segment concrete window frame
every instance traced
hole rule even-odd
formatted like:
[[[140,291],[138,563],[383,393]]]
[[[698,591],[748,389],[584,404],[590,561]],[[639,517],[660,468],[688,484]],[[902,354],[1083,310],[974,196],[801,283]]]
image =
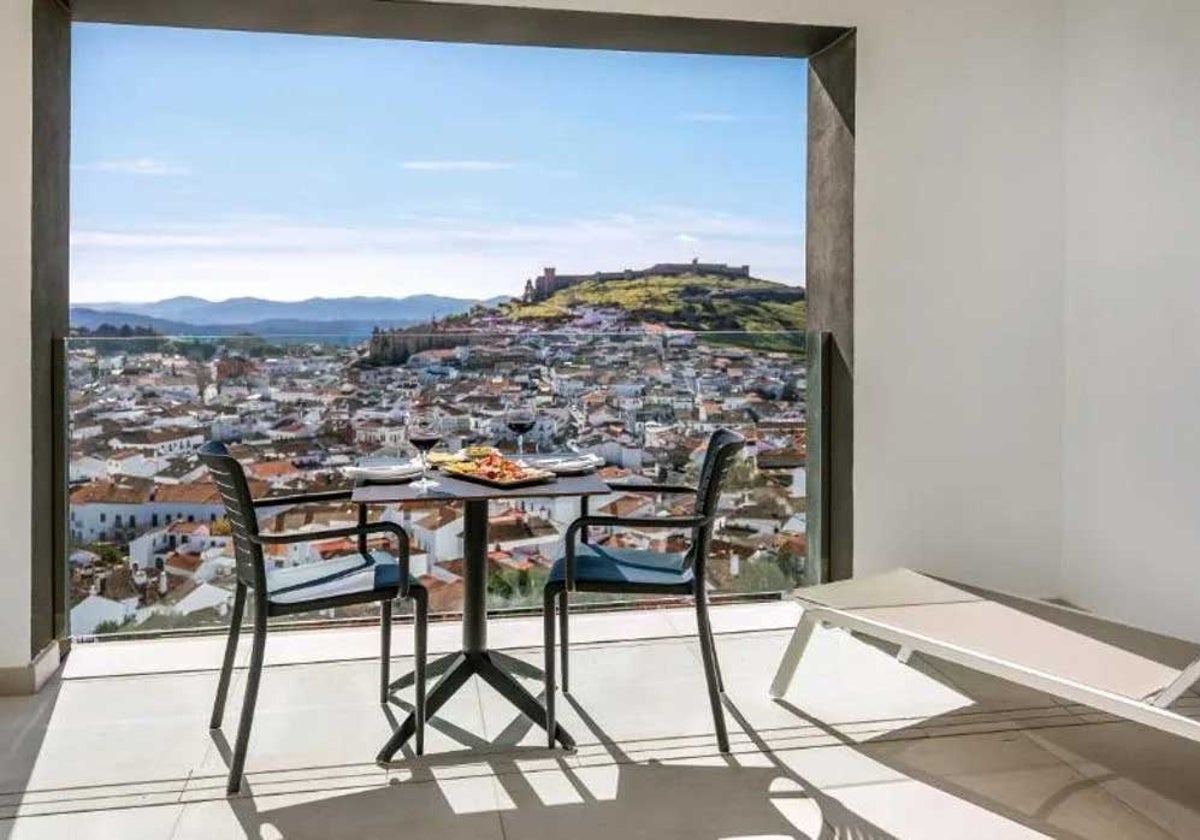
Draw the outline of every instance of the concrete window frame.
[[[67,419],[63,343],[69,331],[70,23],[89,22],[506,45],[807,58],[808,64],[808,183],[806,245],[810,383],[819,383],[820,400],[810,404],[809,583],[848,577],[852,570],[853,494],[853,281],[855,30],[849,27],[404,0],[209,0],[32,0],[33,12],[32,399],[32,516],[31,657],[67,637]]]

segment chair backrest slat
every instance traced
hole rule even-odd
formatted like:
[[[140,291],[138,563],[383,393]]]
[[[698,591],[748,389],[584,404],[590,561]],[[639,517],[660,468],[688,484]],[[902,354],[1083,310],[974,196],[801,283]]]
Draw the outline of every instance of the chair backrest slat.
[[[716,513],[720,498],[722,484],[737,455],[743,450],[746,442],[744,437],[729,429],[718,429],[710,438],[700,473],[695,499],[694,511],[696,515],[710,517]],[[696,529],[694,535],[690,559],[698,574],[702,574],[712,532],[712,522]]]
[[[265,570],[261,545],[252,539],[259,534],[257,516],[242,467],[238,461],[229,454],[225,446],[217,441],[204,444],[199,453],[200,459],[207,467],[220,495],[231,530],[238,580],[259,593],[265,592]]]

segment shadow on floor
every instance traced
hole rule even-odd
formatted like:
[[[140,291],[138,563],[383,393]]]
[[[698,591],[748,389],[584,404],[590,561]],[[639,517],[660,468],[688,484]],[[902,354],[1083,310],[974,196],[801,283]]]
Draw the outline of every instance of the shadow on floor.
[[[0,698],[0,718],[6,725],[0,733],[3,744],[0,751],[0,840],[7,840],[14,830],[15,820],[10,818],[17,810],[28,787],[62,689],[61,669],[52,676],[38,693],[32,695]]]
[[[1058,840],[1089,840],[1096,837],[1163,837],[1160,822],[1184,819],[1192,828],[1174,836],[1197,836],[1193,830],[1200,825],[1200,744],[1126,721],[1099,723],[1072,713],[1066,704],[1047,697],[1043,705],[965,712],[961,710],[922,719],[918,724],[888,730],[884,737],[863,741],[854,740],[782,698],[775,703],[855,752],[898,773]],[[938,663],[915,653],[908,666],[977,702],[976,698],[938,670]],[[1099,806],[1110,809],[1124,824],[1094,825]],[[893,655],[896,645],[856,634],[857,640]],[[1000,756],[1007,750],[1019,756],[1037,755],[1037,761],[1023,767]],[[985,682],[995,679],[978,673],[973,678]]]
[[[229,803],[248,837],[278,836],[286,840],[337,837],[354,838],[437,837],[443,840],[497,836],[500,824],[506,840],[565,838],[720,840],[733,837],[794,838],[816,840],[892,840],[890,836],[807,784],[766,751],[758,752],[754,767],[725,756],[695,763],[633,762],[574,698],[567,698],[608,756],[588,754],[586,760],[558,751],[513,745],[529,727],[517,721],[488,746],[504,748],[502,754],[473,752],[411,760],[398,765],[410,769],[413,777],[382,788],[260,811],[253,790]],[[732,717],[760,744],[743,717],[728,703]]]

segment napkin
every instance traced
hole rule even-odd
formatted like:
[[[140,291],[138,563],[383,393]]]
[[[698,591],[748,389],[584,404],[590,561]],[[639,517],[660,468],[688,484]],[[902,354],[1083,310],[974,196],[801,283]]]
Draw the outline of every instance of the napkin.
[[[421,474],[421,464],[411,462],[402,464],[390,464],[360,465],[345,468],[345,472],[350,478],[372,481],[400,481],[415,478]]]
[[[604,459],[589,453],[538,461],[534,466],[559,474],[581,473],[591,471],[596,469],[604,464]]]

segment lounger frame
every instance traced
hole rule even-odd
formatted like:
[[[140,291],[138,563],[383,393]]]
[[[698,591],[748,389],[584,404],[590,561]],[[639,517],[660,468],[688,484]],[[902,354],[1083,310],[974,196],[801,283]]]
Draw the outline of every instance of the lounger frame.
[[[817,623],[841,628],[897,645],[902,662],[914,651],[956,664],[1185,738],[1200,742],[1200,721],[1166,709],[1200,679],[1200,657],[1184,668],[1176,679],[1150,697],[1137,699],[1081,683],[955,644],[952,640],[923,635],[847,611],[805,600],[803,590],[796,596],[804,611],[788,645],[770,688],[770,696],[782,698],[788,689]]]

